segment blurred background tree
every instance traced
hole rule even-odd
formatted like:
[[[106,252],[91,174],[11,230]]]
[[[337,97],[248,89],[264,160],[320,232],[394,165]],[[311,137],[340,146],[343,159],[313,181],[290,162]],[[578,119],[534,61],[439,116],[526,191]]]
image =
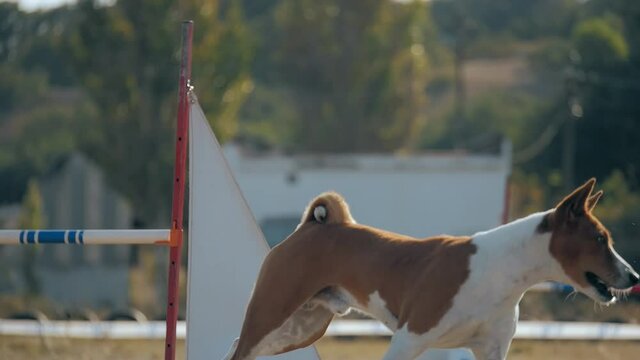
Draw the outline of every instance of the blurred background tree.
[[[90,116],[90,109],[82,94],[73,87],[75,83],[69,60],[59,46],[64,34],[70,27],[71,20],[76,12],[73,8],[62,7],[42,12],[27,13],[20,10],[16,4],[4,2],[0,4],[0,203],[20,202],[25,193],[29,179],[42,175],[62,156],[77,147],[76,119]]]
[[[234,139],[254,148],[304,152],[407,152],[434,149],[492,153],[505,137],[514,144],[514,216],[555,203],[564,190],[592,176],[627,190],[626,199],[640,192],[640,121],[640,80],[640,4],[634,0],[440,0],[411,2],[382,0],[324,1],[187,0],[183,1],[120,0],[109,3],[81,0],[77,4],[27,13],[12,3],[0,3],[0,203],[19,202],[24,196],[29,178],[42,176],[53,163],[73,151],[83,151],[104,168],[112,185],[132,201],[138,218],[147,225],[164,223],[170,204],[166,191],[171,180],[172,140],[175,111],[180,19],[193,18],[196,22],[193,74],[200,99],[219,137],[224,141]],[[610,217],[628,236],[634,235],[632,203],[624,202],[616,211],[630,215]]]
[[[306,151],[340,152],[351,151],[395,150],[412,146],[425,121],[424,111],[426,104],[425,90],[428,78],[428,56],[425,43],[435,39],[426,4],[397,5],[386,1],[359,0],[350,2],[282,1],[275,11],[278,42],[274,45],[279,78],[292,90],[293,100],[298,114],[293,135],[298,149]]]
[[[198,25],[194,41],[194,73],[203,98],[205,109],[215,121],[214,126],[222,141],[235,134],[238,108],[251,86],[248,76],[251,52],[250,41],[244,27],[240,5],[231,5],[223,9],[217,2],[196,0],[179,3],[180,7],[173,1],[118,1],[112,6],[101,6],[97,1],[84,0],[79,3],[76,24],[64,46],[78,76],[79,84],[95,105],[97,112],[94,123],[84,134],[81,147],[106,170],[116,188],[132,200],[139,218],[146,224],[156,224],[168,218],[168,198],[164,189],[170,188],[173,157],[173,132],[175,117],[177,66],[177,51],[180,39],[176,30],[181,17],[193,18]]]
[[[32,179],[28,182],[26,194],[23,200],[19,224],[22,229],[34,229],[43,228],[45,224],[43,216],[43,207],[41,194],[36,180]],[[40,291],[40,284],[35,269],[37,252],[39,251],[39,246],[21,248],[23,257],[22,266],[22,275],[26,286],[25,295],[29,297],[37,296]]]

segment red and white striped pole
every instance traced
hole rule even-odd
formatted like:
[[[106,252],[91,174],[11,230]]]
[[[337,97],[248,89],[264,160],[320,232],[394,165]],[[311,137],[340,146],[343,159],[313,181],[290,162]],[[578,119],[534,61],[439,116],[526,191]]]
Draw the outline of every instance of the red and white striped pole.
[[[168,287],[168,295],[166,319],[165,360],[175,360],[176,344],[176,332],[179,304],[179,277],[181,265],[181,251],[183,239],[183,216],[186,175],[186,163],[188,135],[189,108],[188,93],[190,84],[193,29],[193,21],[184,21],[182,25],[182,36],[181,59],[179,82],[179,91],[176,138],[176,148],[172,203],[171,240]]]

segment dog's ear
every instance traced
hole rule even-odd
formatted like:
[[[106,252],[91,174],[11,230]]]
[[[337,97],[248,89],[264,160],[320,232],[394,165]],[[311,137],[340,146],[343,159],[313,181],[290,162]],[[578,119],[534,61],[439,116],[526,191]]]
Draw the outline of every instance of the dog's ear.
[[[579,187],[561,201],[556,207],[556,215],[562,220],[569,223],[573,223],[577,218],[585,215],[589,211],[588,204],[591,194],[596,182],[595,178],[591,178],[586,183]]]
[[[601,190],[597,192],[589,197],[587,201],[587,207],[589,211],[592,211],[595,207],[598,202],[602,196],[603,194],[603,190]]]

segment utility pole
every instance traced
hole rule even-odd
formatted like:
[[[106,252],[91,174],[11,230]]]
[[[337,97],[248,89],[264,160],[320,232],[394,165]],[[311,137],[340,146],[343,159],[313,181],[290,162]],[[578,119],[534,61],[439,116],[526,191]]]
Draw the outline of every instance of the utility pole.
[[[466,59],[466,50],[470,34],[472,30],[473,26],[463,7],[459,4],[455,4],[452,10],[455,27],[453,31],[455,37],[454,43],[454,116],[452,125],[454,136],[454,146],[460,148],[464,146],[464,140],[460,133],[465,123],[467,95],[466,90],[466,84],[464,76],[464,66]]]
[[[455,106],[454,122],[453,126],[455,138],[453,139],[455,147],[461,147],[464,145],[459,133],[464,125],[464,123],[466,112],[466,93],[464,77],[465,45],[465,32],[464,19],[461,15],[461,25],[457,32],[454,47],[454,108]]]
[[[576,137],[576,119],[571,114],[563,126],[563,136],[562,159],[562,167],[563,189],[566,194],[573,188],[575,174],[575,159]]]
[[[573,189],[575,178],[575,160],[577,137],[577,122],[583,115],[583,109],[578,96],[578,89],[580,77],[580,72],[575,64],[566,70],[565,75],[565,94],[567,105],[567,114],[568,118],[565,122],[563,128],[563,139],[561,161],[562,159],[562,169],[563,189],[566,193]]]

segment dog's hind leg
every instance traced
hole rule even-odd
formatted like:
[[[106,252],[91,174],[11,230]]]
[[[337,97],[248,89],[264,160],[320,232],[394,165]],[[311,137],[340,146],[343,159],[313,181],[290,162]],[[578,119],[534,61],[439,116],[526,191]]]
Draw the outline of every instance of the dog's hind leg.
[[[341,316],[349,312],[351,308],[349,303],[344,299],[340,292],[330,288],[326,288],[318,293],[301,306],[276,329],[270,332],[261,340],[256,344],[250,352],[251,355],[260,356],[276,355],[282,353],[309,346],[322,336],[325,332],[334,315],[335,314]],[[232,359],[231,355],[234,353],[238,345],[236,340],[229,353],[228,359]]]
[[[323,335],[334,315],[332,311],[317,303],[308,302],[301,305],[288,316],[278,324],[273,322],[274,317],[269,318],[264,315],[273,315],[273,307],[268,305],[269,302],[257,302],[250,306],[237,347],[230,350],[230,360],[249,360],[254,359],[258,356],[270,356],[290,351],[310,345]],[[275,324],[270,330],[266,330],[265,325]]]
[[[305,304],[296,311],[279,327],[271,332],[260,341],[251,351],[251,355],[260,356],[266,356],[275,355],[306,347],[314,343],[318,339],[323,336],[327,328],[333,317],[333,312],[322,306],[308,306]]]
[[[231,359],[236,360],[252,359],[262,355],[271,355],[299,348],[311,343],[323,334],[334,314],[323,306],[310,307],[303,305],[322,289],[326,287],[325,282],[321,277],[313,277],[317,270],[290,272],[293,268],[304,269],[303,263],[308,260],[302,257],[288,257],[283,255],[282,246],[277,246],[267,256],[263,264],[246,312],[237,349]]]
[[[342,316],[347,314],[351,309],[349,302],[345,299],[341,292],[331,288],[326,288],[318,293],[304,304],[281,325],[278,329],[267,335],[260,345],[265,344],[257,350],[260,355],[275,355],[301,348],[307,347],[323,336],[334,315]]]
[[[334,288],[328,287],[318,293],[302,306],[309,308],[316,306],[320,306],[324,307],[332,312],[338,316],[344,316],[348,314],[352,309],[351,305],[348,300],[344,297],[342,293]]]

